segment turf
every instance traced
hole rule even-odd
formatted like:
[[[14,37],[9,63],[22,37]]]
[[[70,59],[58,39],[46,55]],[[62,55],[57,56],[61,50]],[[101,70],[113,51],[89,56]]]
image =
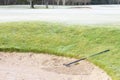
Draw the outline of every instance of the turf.
[[[102,25],[98,27],[95,25],[88,27],[90,26],[71,25],[63,25],[51,23],[39,22],[17,22],[15,23],[0,23],[0,51],[7,51],[12,52],[16,51],[23,52],[29,52],[44,53],[55,54],[55,55],[71,57],[79,58],[91,55],[92,54],[108,49],[110,49],[110,52],[91,58],[87,59],[97,65],[103,69],[111,76],[113,80],[120,80],[120,29],[116,27],[119,27],[119,25],[112,25],[108,27],[109,26]]]

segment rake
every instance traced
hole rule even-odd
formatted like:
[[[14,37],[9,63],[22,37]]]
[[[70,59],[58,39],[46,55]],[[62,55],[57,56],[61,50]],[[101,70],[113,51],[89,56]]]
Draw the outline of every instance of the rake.
[[[105,53],[111,50],[108,49],[103,51],[102,51],[98,53],[93,54],[87,57],[82,58],[69,63],[65,64],[63,64],[64,66],[69,67],[73,64],[77,63],[81,61],[89,58],[92,57]]]

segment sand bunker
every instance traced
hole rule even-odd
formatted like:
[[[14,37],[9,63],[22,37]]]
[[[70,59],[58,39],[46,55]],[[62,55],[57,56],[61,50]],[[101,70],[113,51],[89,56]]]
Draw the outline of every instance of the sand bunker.
[[[75,65],[70,66],[72,67],[66,67],[62,65],[65,63],[67,63],[72,61],[76,59],[71,59],[63,57],[53,56],[55,55],[42,54],[24,53],[8,53],[0,52],[0,80],[111,80],[111,78],[102,70],[97,67],[91,63],[87,61],[81,61],[79,64]]]

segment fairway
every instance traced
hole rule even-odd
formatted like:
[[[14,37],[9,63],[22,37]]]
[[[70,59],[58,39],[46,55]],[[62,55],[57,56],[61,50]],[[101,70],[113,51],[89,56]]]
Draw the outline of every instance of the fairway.
[[[0,26],[0,51],[7,52],[26,52],[45,53],[54,54],[54,55],[70,57],[79,58],[85,57],[98,52],[108,49],[110,49],[110,52],[91,58],[90,58],[87,60],[97,65],[104,70],[111,76],[113,80],[120,80],[120,68],[119,70],[120,64],[120,30],[119,25],[110,25],[112,26],[106,25],[99,25],[99,27],[94,25],[92,26],[69,25],[65,25],[49,23],[41,22],[16,22],[18,23],[12,22],[14,23],[1,23]]]
[[[54,8],[51,6],[49,6],[53,8],[45,9],[38,8],[36,9],[29,9],[29,5],[23,6],[25,5],[17,5],[19,6],[15,5],[12,6],[10,5],[7,6],[0,6],[0,22],[6,22],[23,21],[36,21],[34,20],[42,21],[53,22],[57,22],[65,24],[85,24],[83,25],[90,24],[116,24],[120,22],[120,5],[94,5],[78,6],[55,6]],[[42,6],[36,5],[36,7],[40,7]],[[84,8],[79,8],[79,7],[83,7]],[[84,7],[89,7],[87,8]]]

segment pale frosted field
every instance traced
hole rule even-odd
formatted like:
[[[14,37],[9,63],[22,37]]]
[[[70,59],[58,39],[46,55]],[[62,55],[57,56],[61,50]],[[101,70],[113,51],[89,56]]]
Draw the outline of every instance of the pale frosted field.
[[[22,6],[18,5],[19,6],[14,5],[12,6],[0,6],[0,22],[4,22],[21,21],[27,21],[36,20],[40,21],[57,22],[69,24],[108,24],[119,23],[120,21],[120,5],[97,5],[81,6],[54,6],[54,9],[53,6],[50,6],[50,9],[43,9],[45,8],[39,9],[44,6],[37,6],[36,5],[37,9],[29,9],[29,6],[27,5]],[[81,8],[82,7],[84,8]]]

